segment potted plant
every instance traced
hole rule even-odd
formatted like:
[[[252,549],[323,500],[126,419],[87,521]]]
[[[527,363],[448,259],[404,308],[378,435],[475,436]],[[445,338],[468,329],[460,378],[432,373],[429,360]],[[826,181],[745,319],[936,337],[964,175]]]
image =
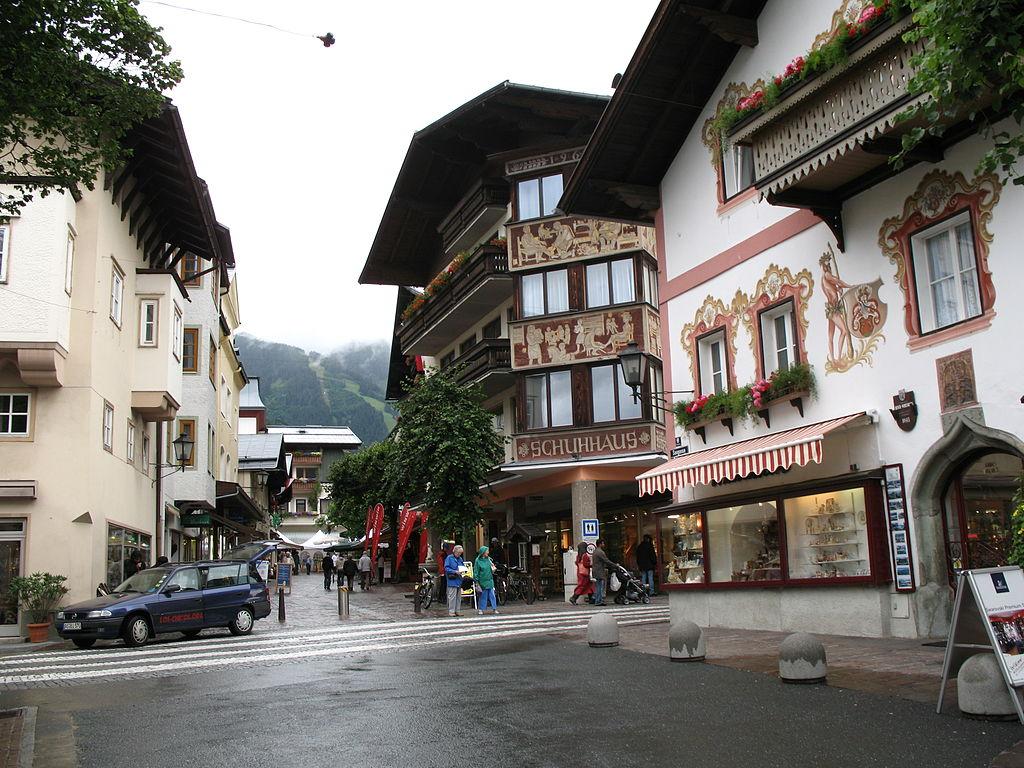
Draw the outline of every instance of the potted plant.
[[[66,576],[47,573],[35,573],[30,576],[12,578],[9,586],[11,598],[26,614],[28,621],[29,638],[32,643],[46,641],[50,624],[50,615],[58,606],[63,597],[69,592],[65,586]]]

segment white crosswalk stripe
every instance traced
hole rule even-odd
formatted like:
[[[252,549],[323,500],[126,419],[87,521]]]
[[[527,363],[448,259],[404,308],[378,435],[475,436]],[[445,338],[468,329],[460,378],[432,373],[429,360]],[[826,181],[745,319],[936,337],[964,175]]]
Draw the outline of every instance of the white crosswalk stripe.
[[[35,685],[70,684],[108,678],[186,674],[213,669],[300,661],[327,657],[420,648],[439,645],[583,630],[596,610],[584,610],[561,613],[412,620],[356,624],[295,631],[266,631],[245,637],[224,636],[185,642],[161,643],[138,649],[114,647],[85,650],[29,653],[0,658],[0,686],[29,687]],[[668,622],[668,608],[659,606],[633,606],[606,610],[623,626]]]

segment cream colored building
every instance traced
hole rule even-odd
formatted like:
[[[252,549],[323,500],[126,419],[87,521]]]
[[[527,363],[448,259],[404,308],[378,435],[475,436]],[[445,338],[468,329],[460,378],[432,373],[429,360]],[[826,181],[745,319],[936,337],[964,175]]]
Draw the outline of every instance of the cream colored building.
[[[220,262],[227,232],[216,224],[204,185],[196,176],[176,108],[169,104],[159,116],[141,124],[129,137],[135,151],[126,168],[97,180],[94,190],[57,190],[28,204],[18,216],[0,221],[0,568],[0,595],[6,596],[10,577],[42,571],[66,575],[70,602],[92,596],[99,582],[120,583],[127,559],[138,552],[148,564],[163,552],[162,528],[174,502],[161,478],[173,469],[166,465],[167,423],[175,418],[182,400],[182,344],[187,291],[175,269],[183,256],[193,253],[205,266]],[[14,607],[0,604],[0,635],[19,634],[19,618]]]

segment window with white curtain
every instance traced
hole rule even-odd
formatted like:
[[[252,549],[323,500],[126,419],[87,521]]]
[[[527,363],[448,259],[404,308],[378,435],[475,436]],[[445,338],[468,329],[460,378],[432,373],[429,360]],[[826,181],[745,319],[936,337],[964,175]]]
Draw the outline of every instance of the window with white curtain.
[[[912,249],[919,314],[922,332],[934,331],[982,314],[978,272],[973,232],[969,212],[965,211],[950,219],[913,236]]]
[[[616,363],[591,367],[592,401],[592,418],[595,423],[622,420],[639,419],[642,415],[642,404],[639,396],[634,400],[632,389],[626,385],[620,365]]]
[[[727,388],[727,381],[725,339],[724,329],[708,334],[698,339],[698,363],[701,394],[706,395],[724,393]]]
[[[777,371],[785,371],[799,363],[799,354],[797,346],[794,322],[793,301],[787,301],[782,304],[760,312],[760,326],[762,353],[762,358],[764,365],[764,373],[766,377]]]
[[[616,304],[630,303],[635,301],[634,265],[632,257],[594,264],[588,264],[586,269],[587,307],[592,308]]]
[[[750,187],[753,183],[754,173],[752,147],[745,145],[727,144],[723,137],[721,157],[722,161],[722,173],[724,188],[724,195],[726,199],[732,197]]]
[[[571,375],[569,371],[556,371],[525,377],[526,409],[526,429],[543,429],[549,427],[570,426],[573,422],[571,382]]]
[[[521,280],[521,302],[522,316],[527,317],[568,311],[568,272],[564,269],[526,275]]]
[[[516,197],[517,219],[521,221],[553,215],[557,210],[557,206],[563,190],[563,175],[559,173],[538,178],[528,179],[518,182],[516,190]]]

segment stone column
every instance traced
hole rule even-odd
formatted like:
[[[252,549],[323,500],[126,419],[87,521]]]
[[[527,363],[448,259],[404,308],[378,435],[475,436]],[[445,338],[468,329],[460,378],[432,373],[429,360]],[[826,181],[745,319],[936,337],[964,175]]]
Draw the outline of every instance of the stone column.
[[[573,481],[571,488],[571,509],[572,513],[571,536],[572,548],[563,556],[563,576],[565,580],[565,598],[567,602],[576,587],[575,548],[582,540],[582,521],[586,519],[597,519],[596,481],[588,480],[586,481]]]

